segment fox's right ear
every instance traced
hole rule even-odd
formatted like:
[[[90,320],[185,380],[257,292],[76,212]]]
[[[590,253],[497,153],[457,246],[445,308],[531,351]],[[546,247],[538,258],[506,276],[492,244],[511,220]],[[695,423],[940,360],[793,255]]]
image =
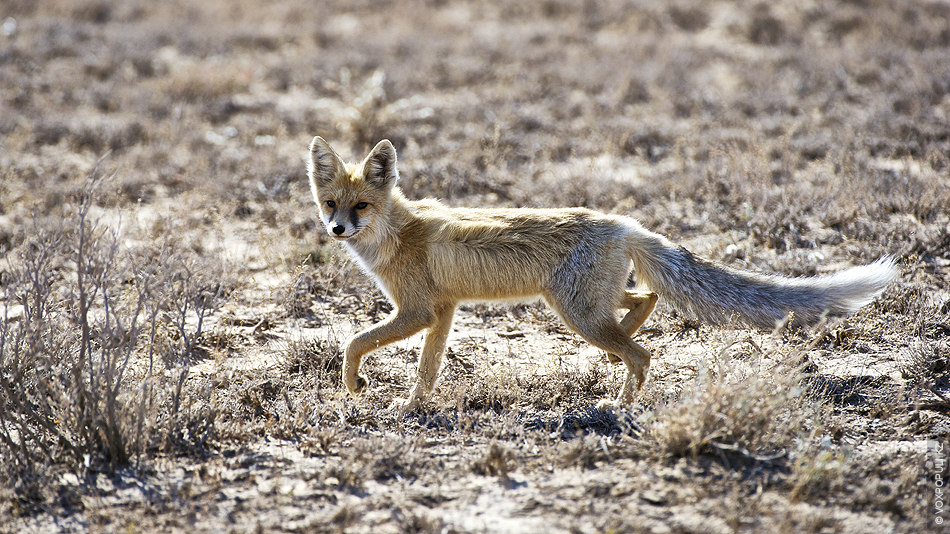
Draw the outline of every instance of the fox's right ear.
[[[312,188],[327,185],[334,181],[337,177],[345,172],[345,164],[341,158],[325,140],[319,136],[315,136],[310,145],[310,158],[308,162],[308,174]]]

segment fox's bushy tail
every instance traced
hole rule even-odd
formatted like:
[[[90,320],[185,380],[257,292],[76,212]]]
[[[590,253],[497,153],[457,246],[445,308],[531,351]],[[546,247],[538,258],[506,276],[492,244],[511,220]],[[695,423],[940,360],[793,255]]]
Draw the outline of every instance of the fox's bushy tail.
[[[894,260],[888,256],[868,265],[851,268],[831,275],[797,278],[761,274],[738,270],[699,258],[661,236],[645,230],[637,223],[632,223],[629,246],[638,285],[645,285],[680,312],[706,323],[721,324],[737,321],[764,329],[771,329],[791,315],[793,324],[812,324],[827,316],[847,315],[854,312],[882,293],[897,272]]]

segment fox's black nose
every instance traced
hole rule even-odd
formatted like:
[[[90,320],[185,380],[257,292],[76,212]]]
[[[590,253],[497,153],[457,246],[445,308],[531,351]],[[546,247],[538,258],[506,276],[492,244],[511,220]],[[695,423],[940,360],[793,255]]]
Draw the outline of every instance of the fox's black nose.
[[[332,232],[337,235],[342,235],[345,231],[345,227],[341,225],[336,225],[332,227]]]

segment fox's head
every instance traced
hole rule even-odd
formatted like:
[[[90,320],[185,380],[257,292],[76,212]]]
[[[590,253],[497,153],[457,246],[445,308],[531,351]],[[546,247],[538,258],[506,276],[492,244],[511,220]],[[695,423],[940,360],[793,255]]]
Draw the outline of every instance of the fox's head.
[[[396,166],[396,151],[389,140],[380,141],[359,165],[346,164],[322,137],[317,136],[311,141],[308,171],[312,195],[317,205],[321,220],[332,238],[342,240],[353,238],[366,228],[372,228],[377,217],[385,216],[392,194],[392,190],[398,180],[398,172]]]

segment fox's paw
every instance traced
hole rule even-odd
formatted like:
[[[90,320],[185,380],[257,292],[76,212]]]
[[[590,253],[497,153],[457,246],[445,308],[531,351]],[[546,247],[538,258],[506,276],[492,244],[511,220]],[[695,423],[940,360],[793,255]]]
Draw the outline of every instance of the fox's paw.
[[[367,389],[368,382],[364,376],[358,375],[352,380],[346,380],[346,387],[350,394],[354,395],[358,395],[365,391],[366,387]]]
[[[422,401],[417,399],[415,400],[411,398],[395,398],[390,406],[390,409],[394,410],[399,418],[403,418],[407,415],[412,413],[419,409],[422,405]]]

